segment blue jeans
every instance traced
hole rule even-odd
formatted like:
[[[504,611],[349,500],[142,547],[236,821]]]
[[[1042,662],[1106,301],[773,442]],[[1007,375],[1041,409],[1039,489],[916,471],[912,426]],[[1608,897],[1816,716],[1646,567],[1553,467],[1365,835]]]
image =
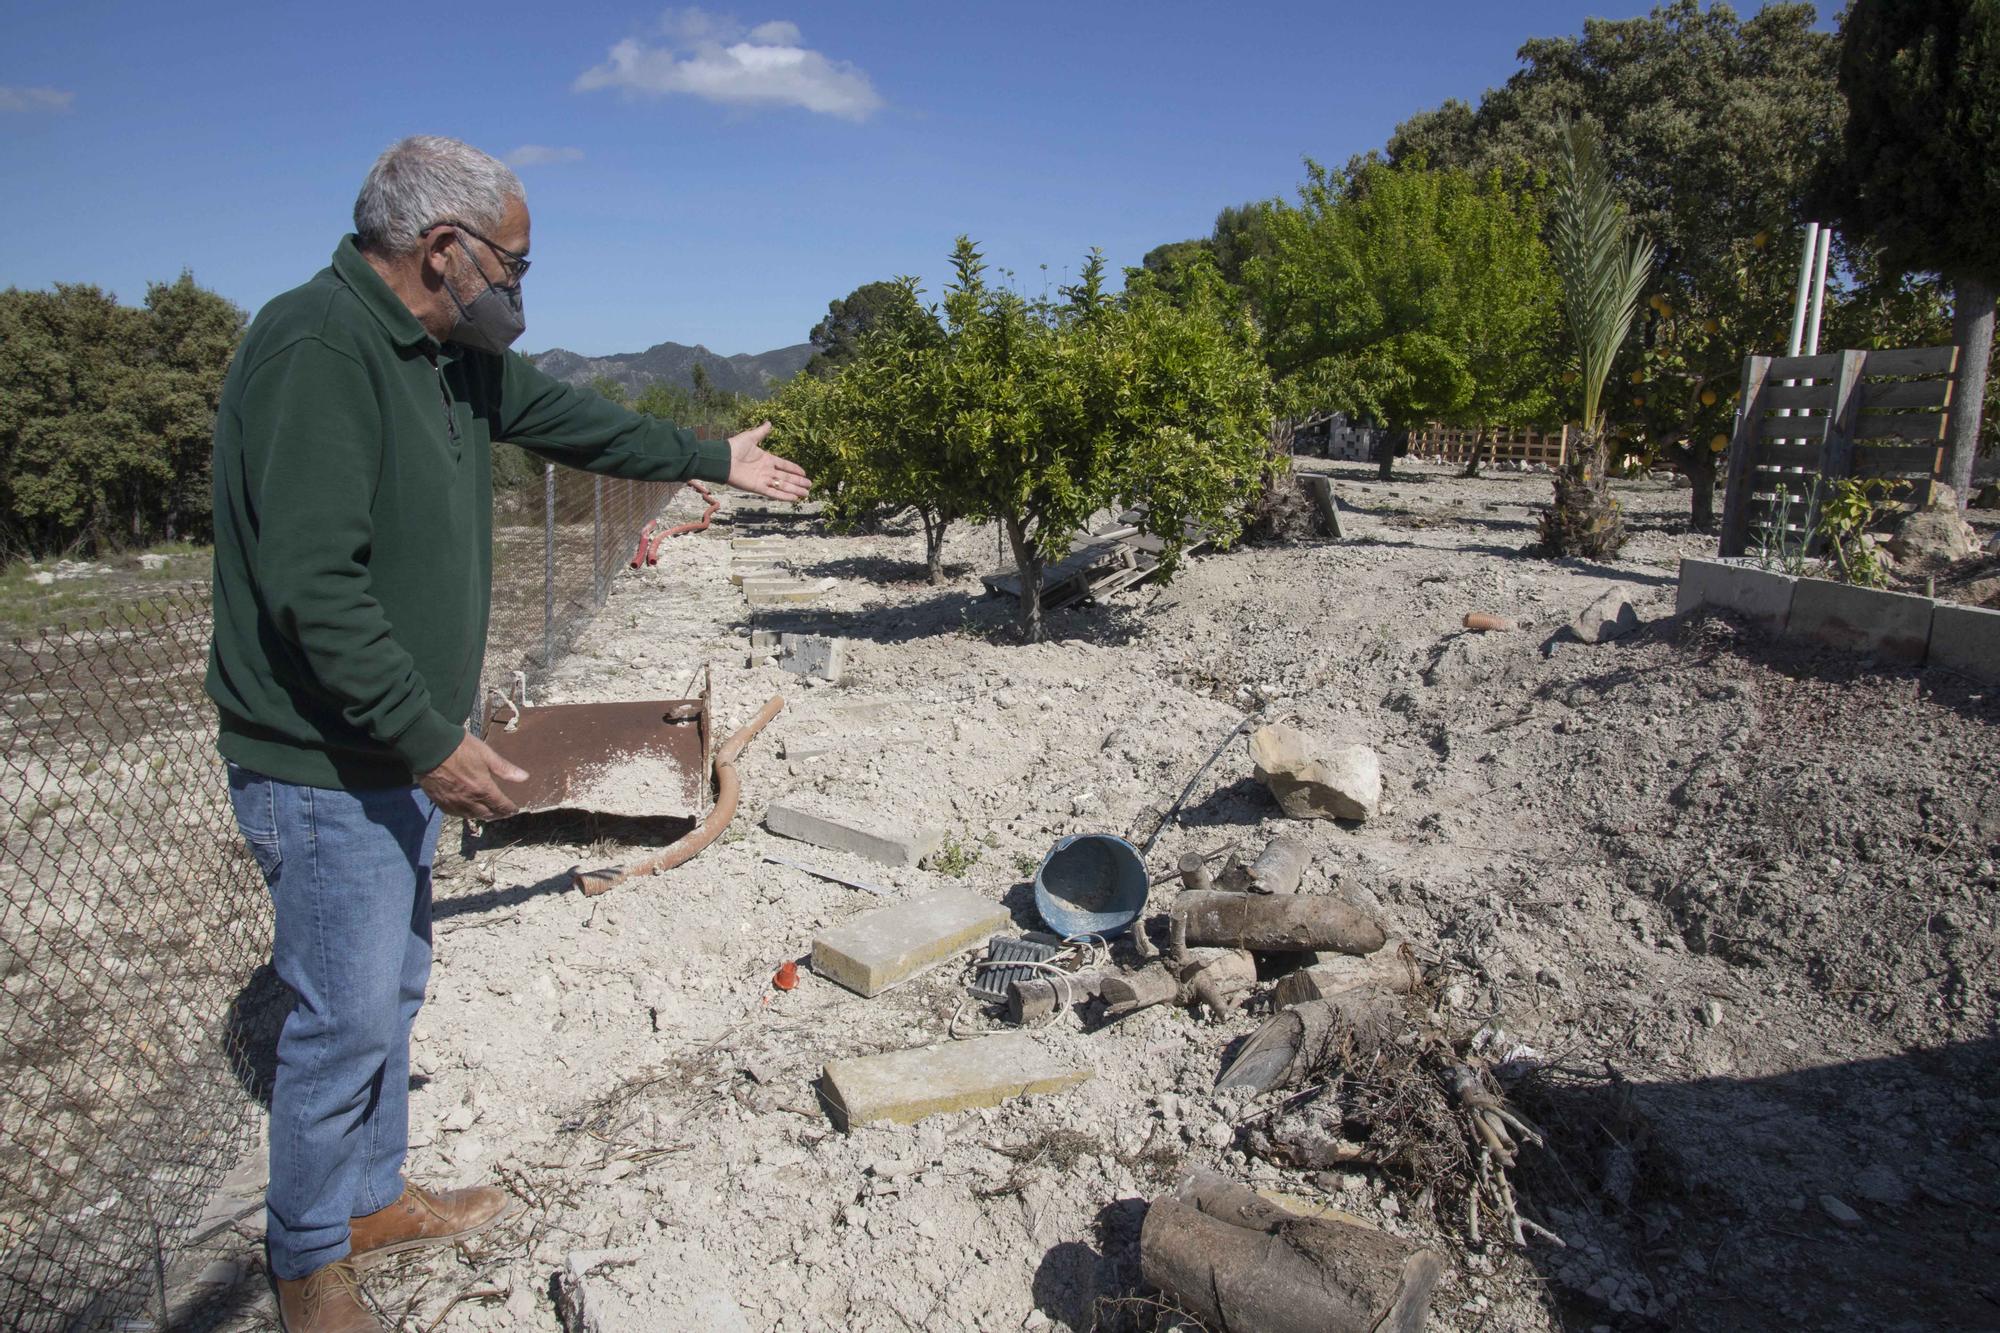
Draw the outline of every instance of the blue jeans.
[[[431,960],[431,873],[441,817],[419,787],[339,791],[293,785],[229,765],[228,782],[237,823],[266,879],[276,907],[272,965],[298,997],[280,1032],[270,1118],[267,1238],[272,1269],[279,1278],[298,1279],[349,1254],[349,1219],[393,1204],[401,1192],[408,1123],[409,1035],[424,998]]]

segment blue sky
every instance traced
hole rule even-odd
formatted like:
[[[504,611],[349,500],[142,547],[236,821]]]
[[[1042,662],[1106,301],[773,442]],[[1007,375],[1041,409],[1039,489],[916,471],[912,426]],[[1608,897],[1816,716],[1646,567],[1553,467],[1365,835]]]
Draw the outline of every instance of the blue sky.
[[[1335,164],[1376,145],[1409,113],[1505,81],[1524,37],[1578,31],[1586,14],[1626,18],[1650,6],[1613,0],[1404,0],[1403,4],[953,3],[681,8],[606,3],[454,5],[111,3],[94,0],[9,0],[0,50],[0,178],[10,185],[0,220],[0,286],[95,281],[131,301],[183,269],[250,310],[320,268],[349,223],[354,192],[375,154],[404,133],[447,133],[519,162],[535,221],[524,350],[633,351],[669,338],[730,354],[801,342],[830,300],[871,279],[916,273],[935,295],[954,236],[966,231],[1029,292],[1059,280],[1096,244],[1116,269],[1161,242],[1205,233],[1220,206],[1292,191],[1304,154]]]

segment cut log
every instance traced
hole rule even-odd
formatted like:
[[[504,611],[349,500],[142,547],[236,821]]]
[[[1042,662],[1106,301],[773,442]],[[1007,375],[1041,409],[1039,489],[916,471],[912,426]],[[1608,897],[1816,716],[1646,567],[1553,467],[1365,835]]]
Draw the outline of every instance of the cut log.
[[[1257,895],[1212,891],[1181,893],[1171,911],[1175,922],[1185,922],[1185,937],[1190,945],[1231,947],[1263,951],[1299,951],[1330,950],[1351,955],[1367,955],[1380,949],[1386,937],[1379,923],[1353,905],[1331,897],[1302,897],[1295,894]]]
[[[1150,1205],[1141,1233],[1141,1265],[1144,1278],[1198,1316],[1208,1327],[1255,1333],[1406,1333],[1423,1328],[1432,1290],[1443,1266],[1436,1253],[1382,1232],[1321,1218],[1291,1218],[1268,1230],[1238,1227],[1169,1196]]]
[[[1139,970],[1118,976],[1106,977],[1099,992],[1107,1004],[1107,1017],[1118,1017],[1145,1008],[1174,1001],[1180,992],[1180,982],[1165,963],[1155,963]]]
[[[1268,843],[1247,873],[1248,887],[1253,892],[1264,894],[1290,894],[1296,891],[1308,862],[1308,852],[1304,844],[1296,839],[1279,837]]]
[[[1218,1014],[1230,1007],[1226,998],[1249,990],[1256,982],[1255,957],[1240,950],[1202,949],[1188,951],[1184,962],[1163,961],[1127,974],[1105,976],[1099,993],[1107,1003],[1107,1018],[1120,1018],[1144,1008],[1166,1003],[1186,1005],[1199,999]]]
[[[1074,973],[1061,980],[1046,974],[1015,980],[1008,985],[1008,1020],[1015,1025],[1046,1020],[1059,1010],[1099,995],[1106,976],[1101,972]]]
[[[1392,994],[1409,994],[1416,983],[1415,969],[1402,956],[1402,940],[1390,940],[1379,951],[1360,957],[1336,955],[1329,960],[1291,973],[1279,979],[1274,994],[1276,1005],[1283,1008],[1314,1000],[1326,999],[1346,992],[1373,987]]]
[[[1326,999],[1308,1001],[1280,1011],[1248,1039],[1218,1077],[1217,1088],[1247,1087],[1259,1092],[1302,1083],[1315,1069],[1332,1064],[1346,1049],[1371,1049],[1394,1039],[1400,1002],[1393,996],[1373,987],[1344,992]]]
[[[1205,891],[1213,887],[1213,880],[1211,874],[1207,868],[1205,859],[1201,854],[1191,852],[1183,855],[1179,862],[1179,870],[1185,888],[1197,891]]]

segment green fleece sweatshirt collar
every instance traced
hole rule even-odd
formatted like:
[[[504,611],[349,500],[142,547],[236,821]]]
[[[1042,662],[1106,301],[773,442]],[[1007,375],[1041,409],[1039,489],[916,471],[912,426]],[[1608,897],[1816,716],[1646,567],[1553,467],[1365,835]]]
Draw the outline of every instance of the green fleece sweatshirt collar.
[[[356,234],[348,234],[339,242],[332,258],[332,267],[337,276],[349,287],[398,348],[425,346],[435,349],[438,345],[403,301],[388,285],[360,252]]]

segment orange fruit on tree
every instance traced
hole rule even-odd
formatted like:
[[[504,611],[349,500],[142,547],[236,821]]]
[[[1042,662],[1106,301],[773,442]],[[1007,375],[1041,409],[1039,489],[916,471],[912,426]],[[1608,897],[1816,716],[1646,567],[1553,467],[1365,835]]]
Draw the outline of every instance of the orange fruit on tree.
[[[1712,437],[1709,446],[1711,452],[1719,453],[1725,450],[1729,442],[1728,435],[1718,433]]]
[[[1703,320],[1702,328],[1705,333],[1713,335],[1719,332],[1720,325],[1718,320],[1713,317]]]
[[[1717,402],[1718,396],[1714,389],[1703,389],[1700,395],[1700,401],[1703,406],[1712,406]]]

